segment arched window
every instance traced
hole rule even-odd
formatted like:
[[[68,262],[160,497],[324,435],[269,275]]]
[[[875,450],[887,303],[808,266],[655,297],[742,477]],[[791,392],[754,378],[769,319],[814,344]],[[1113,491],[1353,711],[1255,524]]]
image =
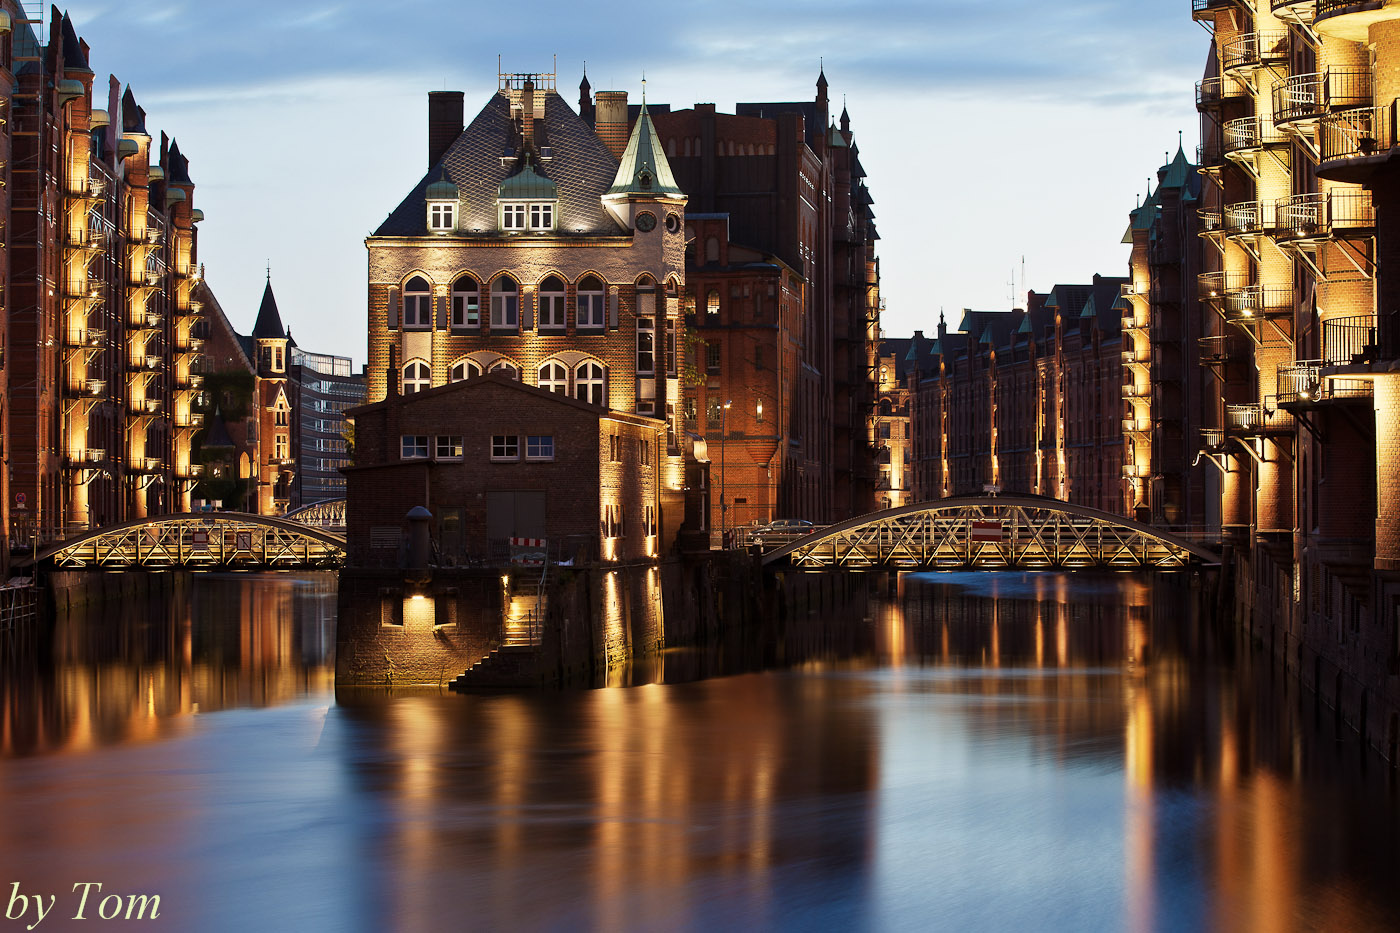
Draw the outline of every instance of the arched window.
[[[479,364],[469,359],[464,359],[452,364],[449,375],[449,382],[457,382],[482,375],[482,370]]]
[[[675,138],[673,137],[667,139],[667,153],[668,157],[675,158],[677,154],[676,143]]]
[[[403,367],[402,390],[404,395],[413,394],[425,390],[431,386],[431,370],[427,363],[421,360],[412,360]]]
[[[708,292],[706,302],[706,316],[705,323],[711,325],[718,325],[720,316],[720,296],[718,290],[712,290]]]
[[[879,404],[879,415],[887,417],[892,414],[892,406],[889,399],[882,399]]]
[[[604,285],[596,276],[589,275],[583,278],[578,284],[576,328],[598,330],[604,328]]]
[[[502,372],[506,373],[519,382],[521,376],[521,371],[519,367],[507,359],[501,358],[492,363],[488,368],[488,372]]]
[[[541,282],[539,296],[539,328],[543,330],[563,330],[566,325],[565,296],[565,284],[559,277],[551,275]]]
[[[551,392],[567,395],[568,389],[568,372],[564,365],[556,361],[550,361],[543,364],[538,370],[538,387]]]
[[[656,287],[655,279],[648,274],[643,274],[638,281],[636,287],[639,292],[648,291],[654,291]]]
[[[597,362],[585,361],[577,366],[574,373],[575,379],[575,398],[596,405],[604,405],[605,376],[603,367]]]
[[[455,328],[480,328],[479,287],[475,279],[468,275],[463,275],[453,282],[451,297],[452,315],[451,326]]]
[[[431,326],[431,286],[422,276],[414,276],[404,286],[402,326],[406,328],[425,328]]]
[[[503,275],[492,284],[491,299],[491,315],[490,326],[494,329],[512,330],[518,328],[518,313],[519,309],[518,284],[509,276]]]

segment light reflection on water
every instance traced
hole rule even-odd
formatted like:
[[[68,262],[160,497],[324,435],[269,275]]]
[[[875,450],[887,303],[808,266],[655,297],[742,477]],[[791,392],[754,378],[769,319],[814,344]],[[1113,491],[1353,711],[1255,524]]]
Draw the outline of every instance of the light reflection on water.
[[[60,622],[50,643],[4,665],[0,695],[0,885],[64,895],[75,881],[101,880],[109,891],[160,893],[176,928],[246,930],[592,927],[648,929],[709,926],[1028,929],[1385,928],[1400,909],[1392,879],[1397,821],[1386,771],[1307,697],[1288,692],[1192,612],[1186,577],[944,574],[902,577],[894,602],[873,604],[865,620],[787,622],[782,650],[740,642],[670,655],[650,673],[692,682],[586,691],[455,696],[333,693],[333,581],[329,578],[200,578],[183,609],[157,603],[111,608]],[[695,679],[767,662],[782,670]]]

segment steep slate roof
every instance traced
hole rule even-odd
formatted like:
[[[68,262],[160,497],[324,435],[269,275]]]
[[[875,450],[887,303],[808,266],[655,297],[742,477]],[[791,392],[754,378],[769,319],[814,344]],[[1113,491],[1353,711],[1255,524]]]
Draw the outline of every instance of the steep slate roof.
[[[498,233],[497,196],[502,183],[525,167],[518,157],[508,95],[497,91],[438,162],[432,166],[403,201],[375,231],[374,236],[403,237],[427,236],[425,191],[429,183],[437,178],[439,167],[459,190],[461,209],[459,227],[467,231],[481,231],[481,236]],[[555,91],[544,91],[543,135],[549,140],[552,157],[533,168],[558,186],[557,229],[562,234],[619,235],[624,231],[600,201],[618,171],[618,162],[600,139]]]
[[[635,124],[612,184],[606,193],[607,196],[634,194],[685,197],[677,184],[645,105],[643,105],[640,116]],[[648,183],[643,185],[642,178],[644,172],[650,176]]]
[[[68,14],[64,13],[62,19],[61,27],[62,31],[62,43],[65,72],[93,74],[88,62],[88,57],[84,53],[80,42]],[[55,6],[53,12],[58,12]]]
[[[286,334],[270,283],[270,277],[267,282],[259,311],[252,333],[253,339],[274,339],[285,338]]]
[[[168,181],[177,184],[192,184],[188,171],[188,159],[181,154],[177,141],[172,143],[168,156]]]
[[[207,431],[201,443],[201,448],[232,448],[236,446],[227,429],[226,423],[218,406],[216,406]]]

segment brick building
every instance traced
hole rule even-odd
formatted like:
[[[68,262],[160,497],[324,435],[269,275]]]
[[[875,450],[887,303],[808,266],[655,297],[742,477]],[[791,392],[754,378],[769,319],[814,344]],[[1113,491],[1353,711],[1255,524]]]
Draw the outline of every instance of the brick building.
[[[7,488],[0,489],[5,506],[24,504],[7,515],[4,528],[27,543],[126,519],[186,510],[194,482],[188,453],[196,426],[191,406],[198,389],[190,334],[200,311],[190,294],[198,276],[195,223],[200,220],[186,158],[163,134],[154,141],[132,92],[111,77],[106,88],[96,88],[87,49],[68,18],[54,10],[49,24],[8,0],[0,4],[7,28],[0,32],[0,155],[5,179],[0,204],[7,248],[0,262],[4,348],[0,392]]]
[[[424,506],[433,516],[430,529],[441,563],[464,565],[506,556],[510,537],[547,539],[554,560],[631,561],[656,558],[668,547],[660,523],[667,426],[662,420],[614,410],[522,382],[500,371],[386,400],[350,410],[356,429],[355,465],[344,469],[347,480],[347,531],[351,562],[358,566],[396,564],[404,516],[415,506]]]
[[[879,343],[877,381],[877,400],[874,415],[873,435],[879,472],[876,486],[877,508],[895,508],[915,502],[913,479],[913,447],[908,376],[913,360],[909,354],[915,344],[912,338],[886,338]]]
[[[876,505],[875,391],[880,299],[872,205],[847,112],[836,126],[830,117],[827,79],[822,74],[812,101],[738,104],[734,114],[718,113],[714,104],[697,104],[689,111],[655,107],[651,116],[680,186],[690,197],[686,228],[686,317],[692,366],[682,399],[684,425],[706,436],[712,456],[722,454],[727,504],[714,500],[712,522],[717,528],[723,510],[731,526],[791,517],[828,521],[869,511]],[[613,124],[626,96],[600,92],[595,108],[585,84],[579,105],[585,113],[596,111],[599,136],[617,138]]]
[[[1010,493],[1042,495],[1121,514],[1129,513],[1132,505],[1122,484],[1124,453],[1122,406],[1124,379],[1119,299],[1125,279],[1096,276],[1091,285],[1057,285],[1047,294],[1029,293],[1027,308],[1004,312],[965,311],[957,331],[949,331],[941,314],[935,339],[916,332],[906,352],[914,500],[981,494],[989,486]]]
[[[1220,351],[1209,364],[1220,373],[1220,390],[1202,428],[1200,467],[1218,474],[1220,520],[1241,595],[1241,610],[1266,629],[1272,649],[1394,759],[1400,740],[1400,690],[1393,675],[1400,663],[1400,446],[1400,401],[1395,372],[1400,355],[1400,187],[1394,161],[1400,77],[1400,6],[1390,0],[1196,0],[1191,14],[1212,32],[1205,73],[1196,90],[1201,123],[1201,211],[1206,261],[1198,278],[1198,296],[1222,318]]]
[[[369,401],[384,400],[391,387],[405,395],[496,371],[512,374],[523,383],[617,411],[661,420],[666,427],[665,491],[678,528],[685,479],[678,410],[686,204],[645,107],[631,128],[600,93],[599,112],[626,143],[613,148],[556,93],[553,74],[501,74],[496,92],[465,127],[462,92],[429,94],[428,172],[367,242],[369,254]]]

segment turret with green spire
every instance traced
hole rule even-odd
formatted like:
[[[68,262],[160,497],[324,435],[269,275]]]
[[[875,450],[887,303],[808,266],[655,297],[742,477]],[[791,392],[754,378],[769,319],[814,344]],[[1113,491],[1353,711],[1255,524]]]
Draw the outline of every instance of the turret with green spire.
[[[621,223],[631,228],[634,212],[628,204],[635,201],[667,200],[686,201],[686,195],[678,186],[647,109],[644,96],[640,114],[634,126],[612,185],[602,197],[604,204]]]

